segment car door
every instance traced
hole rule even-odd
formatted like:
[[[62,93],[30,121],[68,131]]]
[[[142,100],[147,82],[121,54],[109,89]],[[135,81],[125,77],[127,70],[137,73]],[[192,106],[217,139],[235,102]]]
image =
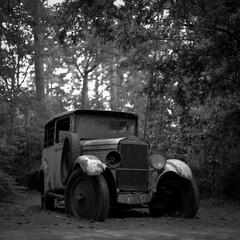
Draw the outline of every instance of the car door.
[[[53,162],[54,160],[54,173],[53,177],[54,185],[56,189],[61,189],[64,187],[61,181],[61,175],[60,177],[61,171],[61,158],[63,149],[64,141],[67,135],[70,131],[70,121],[71,117],[69,116],[68,116],[57,120],[56,123],[55,138],[54,145],[54,149],[53,153],[52,153],[54,157]]]
[[[55,188],[54,179],[54,164],[53,160],[54,156],[54,145],[55,125],[55,121],[50,121],[45,127],[45,132],[44,147],[42,153],[42,162],[45,169],[44,182],[45,180],[45,189],[49,190],[53,190]]]

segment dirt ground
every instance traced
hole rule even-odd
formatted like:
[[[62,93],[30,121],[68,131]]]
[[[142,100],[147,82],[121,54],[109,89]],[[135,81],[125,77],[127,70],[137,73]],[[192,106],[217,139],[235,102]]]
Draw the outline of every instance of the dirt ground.
[[[223,231],[225,230],[240,230],[240,202],[234,202],[221,199],[209,199],[201,200],[199,211],[195,219],[178,219],[170,217],[154,218],[150,216],[147,210],[137,209],[127,211],[115,216],[111,216],[104,221],[106,222],[96,222],[85,220],[78,220],[65,214],[64,209],[60,202],[54,211],[42,211],[40,208],[40,197],[39,193],[35,191],[23,190],[19,197],[9,199],[6,203],[0,203],[0,233],[7,231],[18,230],[30,231],[49,230],[67,230],[80,229],[88,231],[92,229],[125,230],[138,229],[145,230],[156,230],[160,228],[168,229],[192,231],[210,231],[214,229]]]

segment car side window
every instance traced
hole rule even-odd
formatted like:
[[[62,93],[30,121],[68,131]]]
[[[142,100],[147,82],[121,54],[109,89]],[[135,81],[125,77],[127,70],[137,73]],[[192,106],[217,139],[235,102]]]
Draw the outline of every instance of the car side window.
[[[70,128],[70,117],[65,117],[67,118],[64,118],[57,120],[56,127],[56,143],[59,143],[64,141],[66,137],[69,132]]]
[[[54,144],[54,139],[55,127],[55,123],[56,122],[52,121],[48,123],[45,128],[45,132],[44,147],[46,147],[50,146]]]

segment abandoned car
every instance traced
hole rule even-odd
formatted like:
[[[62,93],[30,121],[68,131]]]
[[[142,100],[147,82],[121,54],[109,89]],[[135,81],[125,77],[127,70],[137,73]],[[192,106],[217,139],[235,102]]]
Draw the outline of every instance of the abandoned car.
[[[112,111],[92,110],[75,110],[56,115],[45,125],[45,135],[41,166],[39,173],[38,189],[41,194],[41,208],[49,210],[54,208],[56,199],[64,201],[66,213],[75,216],[76,218],[91,219],[95,221],[104,221],[108,216],[109,210],[118,210],[144,207],[149,209],[150,214],[154,217],[168,215],[178,217],[196,217],[199,205],[199,192],[191,170],[187,164],[177,159],[166,159],[161,153],[154,153],[150,155],[150,146],[148,141],[138,137],[138,116],[132,113]]]

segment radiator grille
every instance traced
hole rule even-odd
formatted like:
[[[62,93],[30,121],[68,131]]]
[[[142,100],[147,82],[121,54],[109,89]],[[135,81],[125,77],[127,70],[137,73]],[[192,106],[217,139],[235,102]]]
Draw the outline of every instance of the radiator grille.
[[[121,170],[117,170],[117,180],[118,188],[124,190],[145,190],[148,186],[148,158],[149,146],[147,142],[142,140],[138,142],[134,141],[125,140],[120,143],[119,150],[122,156],[122,161]]]

